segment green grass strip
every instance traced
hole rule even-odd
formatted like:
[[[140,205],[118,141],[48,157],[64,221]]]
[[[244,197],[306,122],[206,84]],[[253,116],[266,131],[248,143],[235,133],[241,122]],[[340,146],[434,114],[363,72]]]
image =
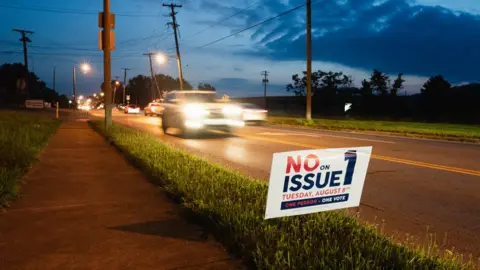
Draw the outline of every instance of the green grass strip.
[[[14,199],[17,194],[19,181],[31,165],[36,159],[39,153],[46,145],[50,137],[59,126],[60,121],[29,113],[25,113],[8,111],[0,111],[0,207],[8,206],[8,202]]]
[[[455,124],[433,123],[409,122],[382,121],[358,120],[342,120],[320,119],[314,119],[310,121],[300,118],[291,117],[269,116],[267,123],[299,126],[312,127],[333,130],[343,130],[366,131],[384,132],[410,136],[420,137],[439,138],[460,140],[473,141],[480,140],[480,125],[465,125]]]
[[[182,201],[183,205],[210,224],[214,224],[214,231],[224,244],[233,249],[247,261],[254,263],[256,268],[263,269],[469,269],[473,264],[462,264],[459,257],[453,255],[449,257],[427,254],[419,250],[413,250],[394,243],[389,239],[379,234],[373,226],[361,225],[354,217],[347,215],[345,211],[333,211],[300,216],[268,220],[264,220],[265,205],[268,187],[266,183],[248,177],[242,174],[211,163],[206,160],[174,148],[160,141],[152,135],[119,125],[114,125],[107,135],[103,127],[103,122],[95,121],[90,123],[94,129],[106,136],[138,167],[144,171],[155,183],[164,187],[166,191]]]

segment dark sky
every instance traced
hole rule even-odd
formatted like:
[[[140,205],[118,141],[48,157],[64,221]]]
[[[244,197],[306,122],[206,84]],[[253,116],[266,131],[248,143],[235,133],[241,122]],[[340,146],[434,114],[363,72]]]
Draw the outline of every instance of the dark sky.
[[[313,69],[340,71],[352,75],[357,85],[374,67],[395,76],[399,72],[406,74],[406,91],[417,92],[427,77],[442,73],[451,83],[477,82],[480,77],[476,63],[480,62],[480,1],[476,0],[316,0],[312,2],[313,50]],[[208,46],[204,45],[304,3],[304,0],[233,0],[229,1],[207,0],[176,0],[176,4],[183,4],[183,8],[178,9],[177,19],[180,26],[180,44],[185,78],[195,85],[206,81],[231,96],[259,96],[263,94],[260,72],[264,70],[270,71],[269,92],[273,95],[283,95],[292,75],[305,70],[305,8],[301,8],[284,16]],[[102,52],[98,50],[98,35],[97,14],[102,8],[102,0],[2,0],[0,4],[0,62],[24,62],[19,33],[12,32],[13,28],[31,30],[35,32],[29,45],[29,57],[30,69],[51,86],[53,69],[57,69],[57,91],[70,95],[72,89],[72,68],[84,62],[91,63],[93,70],[88,74],[78,76],[78,92],[86,94],[98,91],[103,77]],[[116,13],[116,49],[112,54],[112,75],[123,79],[123,68],[130,68],[129,77],[139,74],[149,75],[147,52],[161,52],[170,57],[168,63],[154,65],[157,72],[177,76],[173,31],[165,25],[170,20],[167,9],[158,0],[112,0],[112,12]]]

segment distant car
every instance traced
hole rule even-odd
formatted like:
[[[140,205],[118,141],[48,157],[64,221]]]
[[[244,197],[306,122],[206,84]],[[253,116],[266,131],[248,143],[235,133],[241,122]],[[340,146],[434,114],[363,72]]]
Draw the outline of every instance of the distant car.
[[[241,107],[233,104],[222,102],[218,98],[215,91],[207,91],[192,90],[188,91],[173,91],[168,93],[162,105],[164,108],[162,115],[162,128],[165,134],[169,128],[173,128],[180,129],[185,136],[193,132],[208,129],[214,129],[223,130],[228,132],[232,131],[232,127],[242,127],[244,124]]]
[[[124,110],[125,114],[139,114],[140,112],[140,108],[139,106],[130,104],[131,105],[127,105]]]
[[[147,116],[153,116],[153,115],[157,116],[161,115],[163,111],[163,107],[161,103],[157,102],[150,102],[144,109],[144,115]]]
[[[259,123],[263,122],[267,120],[268,111],[256,105],[252,104],[240,104],[243,110],[243,118],[245,122],[259,122]]]
[[[126,109],[125,105],[121,104],[119,104],[118,106],[117,104],[117,109],[121,111]]]

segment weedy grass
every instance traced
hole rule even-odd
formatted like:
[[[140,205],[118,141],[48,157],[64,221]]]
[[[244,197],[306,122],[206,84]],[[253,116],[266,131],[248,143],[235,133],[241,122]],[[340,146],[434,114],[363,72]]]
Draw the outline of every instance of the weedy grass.
[[[313,119],[309,121],[301,118],[287,117],[269,116],[268,123],[277,124],[301,126],[310,127],[333,130],[373,131],[378,132],[392,133],[407,136],[446,139],[472,141],[480,141],[480,125],[465,125],[455,124],[433,123],[407,122],[358,120],[342,120],[320,119]]]
[[[93,120],[92,127],[105,136],[132,162],[146,173],[157,184],[163,186],[166,191],[181,201],[183,205],[212,228],[222,242],[244,258],[247,262],[251,262],[259,269],[471,269],[474,263],[462,263],[459,255],[453,255],[448,257],[420,252],[395,243],[387,237],[381,235],[374,226],[360,224],[355,217],[348,215],[346,211],[333,211],[308,215],[264,220],[264,215],[267,191],[267,184],[239,173],[211,163],[206,160],[174,148],[152,136],[124,126],[115,125],[106,133],[103,127],[103,122]]]
[[[20,179],[36,159],[38,154],[46,144],[48,140],[58,127],[60,122],[57,120],[35,115],[30,113],[25,113],[9,111],[0,111],[0,207],[8,206],[8,202],[15,198],[18,188],[18,184]]]

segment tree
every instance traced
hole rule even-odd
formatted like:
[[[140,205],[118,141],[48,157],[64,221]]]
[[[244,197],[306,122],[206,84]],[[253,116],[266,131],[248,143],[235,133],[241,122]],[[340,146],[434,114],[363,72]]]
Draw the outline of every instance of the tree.
[[[47,102],[51,102],[53,103],[59,101],[59,96],[57,92],[47,87],[46,83],[38,78],[34,73],[27,70],[24,65],[19,63],[9,64],[8,63],[0,66],[0,102],[7,104],[14,104],[18,106],[24,103],[27,98],[43,99]],[[23,89],[17,89],[17,82],[20,78],[26,82],[26,87]]]
[[[138,75],[129,80],[126,90],[126,94],[130,95],[130,103],[139,105],[144,106],[153,100],[152,93],[152,81],[150,76]]]
[[[388,91],[390,84],[390,80],[388,75],[376,69],[374,69],[371,75],[370,80],[370,84],[375,94],[380,94],[378,95],[384,96],[388,95]]]
[[[428,79],[423,86],[421,90],[421,93],[426,96],[437,97],[441,96],[447,92],[451,87],[451,84],[447,81],[446,81],[442,75],[437,75]]]
[[[361,96],[365,97],[366,96],[371,96],[373,94],[373,90],[371,86],[370,82],[365,79],[364,79],[361,84],[362,84],[361,89],[360,87],[360,92]]]
[[[201,90],[207,90],[216,91],[216,88],[213,86],[207,83],[199,83],[198,85],[198,89]]]
[[[312,81],[312,95],[316,95],[320,91],[324,90],[331,93],[335,92],[339,89],[348,88],[352,86],[353,81],[351,77],[343,74],[343,72],[331,72],[333,71],[326,72],[319,70],[312,73],[311,79]],[[292,76],[293,83],[286,86],[288,92],[293,92],[297,96],[305,96],[307,79],[306,78],[306,71],[304,71],[302,79],[297,73]]]
[[[396,79],[395,79],[391,89],[390,90],[390,95],[393,96],[397,96],[399,91],[402,89],[403,89],[403,84],[405,81],[403,78],[403,73],[399,73]]]

